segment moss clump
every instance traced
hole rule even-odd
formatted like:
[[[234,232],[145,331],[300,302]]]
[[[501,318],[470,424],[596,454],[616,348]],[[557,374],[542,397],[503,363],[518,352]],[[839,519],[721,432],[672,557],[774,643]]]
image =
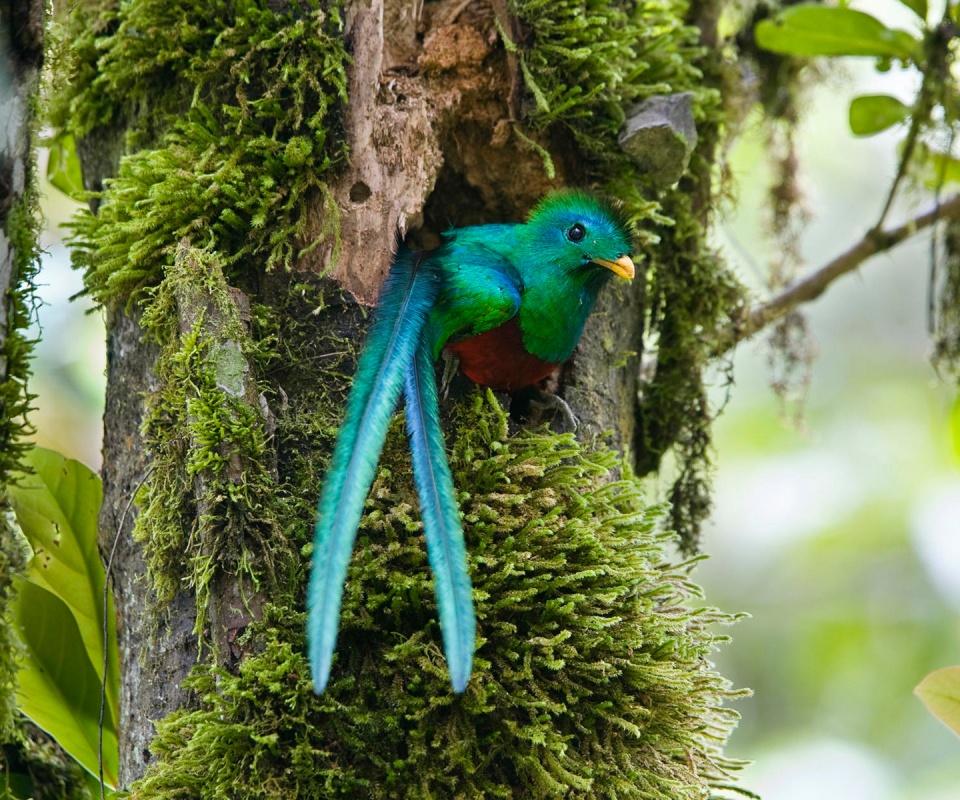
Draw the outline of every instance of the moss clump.
[[[154,749],[159,759],[132,791],[155,798],[192,797],[540,797],[705,798],[731,765],[718,754],[736,716],[721,706],[733,693],[706,661],[720,639],[711,628],[731,618],[703,608],[683,569],[663,562],[668,536],[654,532],[666,509],[646,506],[632,480],[608,483],[613,454],[583,454],[572,437],[548,434],[506,435],[506,417],[490,394],[478,394],[459,412],[460,437],[451,456],[456,484],[472,488],[460,496],[477,608],[479,642],[473,678],[464,696],[452,695],[440,644],[432,585],[408,467],[380,471],[358,539],[345,594],[337,659],[327,693],[313,694],[302,638],[303,614],[275,606],[248,633],[255,653],[233,675],[213,667],[199,667],[189,681],[199,700],[197,709],[179,712],[160,723]]]
[[[197,593],[197,633],[203,631],[211,578],[217,570],[246,575],[255,586],[267,576],[275,586],[277,564],[288,564],[296,558],[280,532],[275,515],[276,476],[270,464],[272,452],[251,370],[261,359],[269,340],[254,341],[242,319],[242,312],[230,292],[217,259],[210,254],[182,245],[163,282],[151,292],[141,322],[146,335],[161,347],[156,368],[160,389],[148,399],[143,438],[153,457],[153,473],[139,498],[142,510],[137,519],[134,537],[143,542],[149,572],[160,603],[169,601],[186,585]]]
[[[0,236],[7,238],[12,278],[8,291],[0,299],[6,305],[6,321],[0,337],[0,490],[5,485],[11,473],[18,469],[24,453],[31,446],[25,439],[32,431],[27,415],[34,397],[27,387],[35,341],[26,334],[34,314],[34,281],[40,265],[39,233],[42,225],[34,174],[36,169],[30,162],[23,194],[15,199],[5,213],[0,208]]]
[[[530,93],[526,116],[529,123],[539,130],[558,123],[568,128],[588,155],[601,161],[593,166],[600,168],[623,155],[615,143],[630,105],[653,95],[693,90],[702,106],[714,92],[701,85],[702,74],[694,63],[700,52],[698,46],[699,31],[684,21],[688,3],[675,0],[617,2],[612,0],[512,0],[510,8],[530,37],[520,45],[522,69]]]
[[[239,280],[249,273],[289,266],[306,236],[305,199],[314,196],[329,197],[324,176],[347,156],[340,132],[339,112],[346,99],[345,54],[339,3],[321,4],[315,0],[289,4],[279,13],[270,3],[251,0],[199,4],[182,0],[170,3],[136,2],[102,8],[109,22],[98,22],[99,37],[83,29],[90,9],[77,11],[67,27],[76,36],[73,51],[79,65],[73,83],[59,98],[53,118],[80,140],[99,126],[123,120],[129,125],[128,148],[147,146],[122,159],[117,176],[109,181],[96,215],[81,212],[71,223],[74,266],[84,270],[87,290],[100,303],[128,302],[144,287],[156,284],[172,261],[180,238],[217,250],[229,277]],[[318,236],[337,235],[336,209],[327,205],[327,223]],[[91,46],[99,54],[91,71]]]

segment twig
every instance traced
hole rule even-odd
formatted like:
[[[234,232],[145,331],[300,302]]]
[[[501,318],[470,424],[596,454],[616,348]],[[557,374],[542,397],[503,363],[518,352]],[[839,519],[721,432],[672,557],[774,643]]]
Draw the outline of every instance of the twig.
[[[896,197],[900,185],[906,176],[922,131],[928,125],[937,101],[933,94],[933,89],[936,84],[943,86],[946,80],[947,60],[948,51],[954,35],[951,17],[951,3],[945,3],[942,20],[934,30],[934,35],[925,38],[924,44],[926,63],[925,69],[920,63],[922,77],[907,136],[902,147],[897,172],[890,188],[883,208],[876,224],[876,228],[880,228],[884,223]],[[943,88],[941,88],[941,104]]]
[[[108,604],[109,598],[108,591],[110,575],[113,561],[126,517],[132,505],[137,493],[152,473],[153,469],[151,465],[132,492],[118,522],[115,536],[105,568],[103,599],[103,654],[98,731],[98,766],[101,800],[105,800],[105,784],[103,766],[103,739],[106,703],[106,692],[108,665],[109,643],[109,611]]]
[[[886,231],[875,228],[868,231],[864,237],[851,248],[819,269],[793,284],[766,302],[747,312],[742,319],[722,329],[718,333],[714,355],[721,355],[743,340],[748,339],[767,326],[785,316],[796,307],[820,296],[834,280],[855,269],[871,256],[891,249],[911,236],[943,219],[960,218],[960,194],[956,194],[943,203],[896,228]]]

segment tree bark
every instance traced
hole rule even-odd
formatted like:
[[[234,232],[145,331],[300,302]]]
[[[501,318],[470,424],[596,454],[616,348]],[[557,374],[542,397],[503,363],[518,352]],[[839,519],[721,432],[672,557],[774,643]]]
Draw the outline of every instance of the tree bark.
[[[163,624],[158,627],[153,610],[154,597],[147,580],[142,545],[134,541],[135,507],[124,517],[124,511],[148,473],[150,456],[145,450],[141,429],[145,413],[145,397],[157,388],[153,369],[157,359],[157,346],[144,340],[138,312],[114,309],[107,316],[107,384],[102,471],[104,498],[100,516],[100,548],[106,564],[115,546],[109,577],[114,599],[121,674],[120,721],[120,779],[123,786],[142,774],[151,757],[149,747],[154,733],[153,722],[188,704],[191,695],[180,686],[201,655],[193,628],[196,610],[194,599],[188,591],[178,594],[164,614]]]

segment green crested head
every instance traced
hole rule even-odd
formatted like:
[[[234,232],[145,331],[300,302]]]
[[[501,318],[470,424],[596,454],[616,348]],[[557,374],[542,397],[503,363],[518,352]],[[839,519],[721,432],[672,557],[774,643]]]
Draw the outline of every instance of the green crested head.
[[[546,195],[531,212],[525,227],[528,244],[538,248],[538,261],[577,277],[577,282],[587,285],[604,283],[611,273],[628,280],[634,278],[635,268],[630,256],[631,248],[630,224],[624,212],[615,204],[580,190],[560,190]]]
[[[519,245],[511,258],[523,282],[523,298],[518,316],[524,344],[527,351],[546,361],[558,363],[568,359],[577,343],[600,290],[613,274],[628,280],[634,278],[635,268],[630,256],[631,240],[629,221],[616,205],[586,192],[575,190],[561,190],[547,195],[532,211],[526,223],[514,229]]]

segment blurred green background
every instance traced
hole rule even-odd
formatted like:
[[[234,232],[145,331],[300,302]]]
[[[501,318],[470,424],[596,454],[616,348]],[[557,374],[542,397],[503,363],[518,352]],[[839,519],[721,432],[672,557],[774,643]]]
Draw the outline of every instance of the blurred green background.
[[[752,615],[730,631],[735,640],[716,656],[721,671],[755,695],[736,704],[744,717],[728,752],[753,761],[744,784],[768,800],[951,800],[960,799],[960,740],[928,714],[911,691],[928,671],[960,662],[960,464],[947,425],[955,390],[939,381],[928,361],[927,290],[930,238],[920,237],[890,254],[875,257],[806,310],[819,350],[801,423],[787,422],[769,384],[768,348],[763,341],[748,342],[737,351],[730,401],[716,427],[716,508],[703,542],[711,557],[696,573],[712,605]],[[829,77],[806,98],[807,118],[799,136],[803,185],[813,218],[803,238],[803,253],[810,267],[819,266],[858,240],[877,217],[896,166],[897,131],[858,141],[847,132],[848,99],[865,91],[887,91],[908,102],[915,88],[908,75],[877,75],[870,64],[847,59],[846,75]],[[37,442],[99,467],[105,361],[102,318],[86,300],[68,301],[81,287],[56,227],[73,212],[73,203],[51,188],[45,205],[49,224],[40,283],[42,337],[35,364]],[[763,234],[769,173],[760,131],[749,125],[729,157],[739,192],[718,232],[718,245],[751,283],[758,286],[773,249]],[[725,397],[724,374],[717,372],[716,400]]]
[[[953,447],[948,418],[957,389],[941,382],[931,366],[927,312],[931,237],[919,236],[891,253],[876,256],[804,310],[819,350],[800,423],[784,420],[783,407],[770,388],[769,346],[763,341],[750,342],[736,353],[731,401],[716,426],[716,506],[704,543],[712,557],[696,573],[711,603],[752,615],[732,629],[733,642],[716,656],[720,669],[738,685],[752,687],[755,695],[736,704],[743,717],[728,752],[755,761],[745,774],[744,784],[768,800],[953,800],[960,798],[960,739],[931,716],[911,692],[928,671],[960,662],[960,460]],[[803,188],[812,217],[801,242],[808,269],[818,268],[856,242],[876,222],[895,172],[902,129],[860,140],[850,135],[847,119],[850,98],[863,93],[885,91],[910,104],[917,88],[915,76],[894,70],[879,75],[870,59],[842,59],[841,71],[827,75],[805,100],[798,140]],[[740,191],[717,236],[721,247],[747,281],[756,282],[775,253],[763,233],[771,178],[761,132],[749,126],[729,158]],[[897,2],[856,3],[894,26],[913,28],[914,18]],[[897,224],[934,200],[913,190],[914,208],[895,208],[889,224]]]

